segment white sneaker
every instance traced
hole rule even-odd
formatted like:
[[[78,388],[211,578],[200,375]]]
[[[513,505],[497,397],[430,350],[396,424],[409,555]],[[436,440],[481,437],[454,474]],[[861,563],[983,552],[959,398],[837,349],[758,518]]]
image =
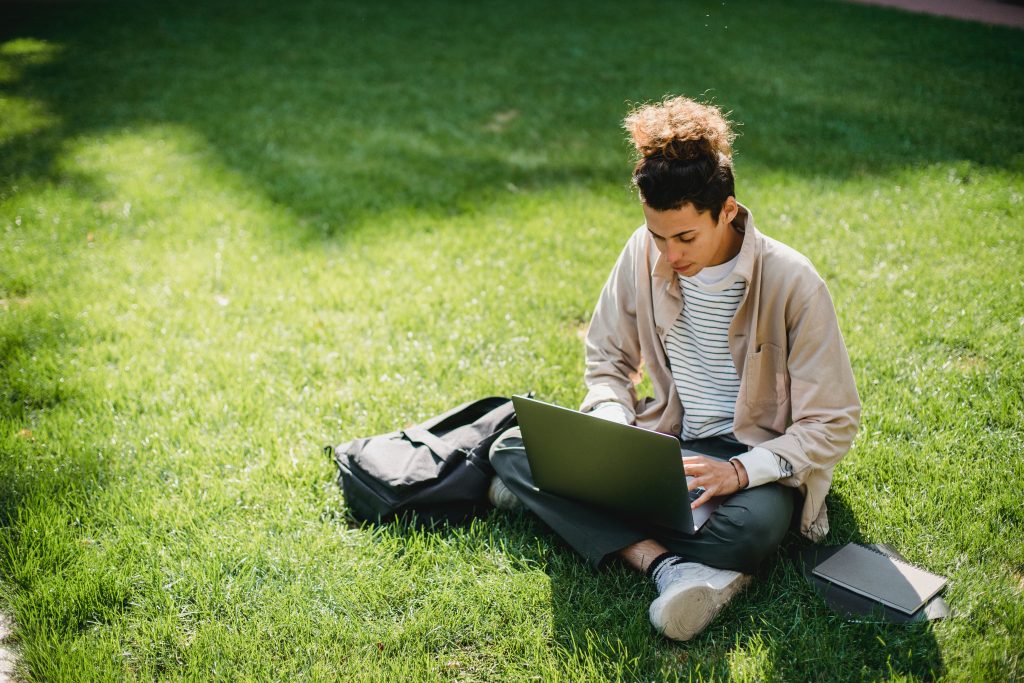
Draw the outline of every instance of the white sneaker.
[[[712,568],[698,563],[680,563],[670,568],[673,575],[657,599],[652,602],[649,609],[650,621],[658,632],[673,640],[686,641],[703,631],[728,601],[748,584],[752,577],[739,572]]]
[[[499,477],[495,476],[491,479],[488,491],[488,498],[494,507],[504,510],[513,510],[522,508],[523,504],[519,498],[511,491],[507,487]]]

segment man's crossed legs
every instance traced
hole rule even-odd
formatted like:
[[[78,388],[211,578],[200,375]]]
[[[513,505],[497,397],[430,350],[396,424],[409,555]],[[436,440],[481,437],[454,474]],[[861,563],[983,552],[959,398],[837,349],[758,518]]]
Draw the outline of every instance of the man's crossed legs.
[[[498,502],[500,507],[512,507],[517,501],[527,507],[597,569],[610,559],[619,558],[653,578],[660,595],[650,606],[651,622],[660,633],[677,640],[687,640],[703,630],[730,598],[745,586],[759,563],[775,552],[790,524],[794,503],[794,490],[774,483],[735,492],[716,511],[696,535],[675,534],[647,527],[595,507],[535,489],[520,432],[516,427],[504,433],[491,448],[491,461],[501,481],[492,486],[492,502]],[[745,446],[726,439],[714,438],[680,444],[687,449],[724,459],[746,451]]]

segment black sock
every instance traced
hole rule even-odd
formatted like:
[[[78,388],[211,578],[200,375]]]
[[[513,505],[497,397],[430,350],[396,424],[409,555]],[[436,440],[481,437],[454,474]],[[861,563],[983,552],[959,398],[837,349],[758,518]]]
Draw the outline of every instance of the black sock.
[[[674,559],[680,559],[677,555],[671,552],[665,552],[656,557],[648,566],[646,570],[646,575],[653,580],[656,570],[665,562]]]

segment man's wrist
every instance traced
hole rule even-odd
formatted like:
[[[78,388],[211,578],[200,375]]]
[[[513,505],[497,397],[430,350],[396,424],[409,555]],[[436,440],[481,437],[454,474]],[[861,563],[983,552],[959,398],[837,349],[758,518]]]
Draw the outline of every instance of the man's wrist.
[[[730,462],[735,472],[737,480],[738,488],[741,490],[746,488],[749,483],[749,477],[748,477],[744,466],[742,462],[736,459],[731,459]]]
[[[742,466],[747,477],[747,488],[751,488],[779,480],[783,474],[780,469],[778,456],[763,447],[755,447],[749,451],[735,456],[730,459],[738,462]]]

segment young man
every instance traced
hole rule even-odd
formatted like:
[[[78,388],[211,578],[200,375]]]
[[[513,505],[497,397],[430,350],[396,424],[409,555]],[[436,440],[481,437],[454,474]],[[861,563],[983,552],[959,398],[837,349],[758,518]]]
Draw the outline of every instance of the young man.
[[[702,631],[763,560],[775,553],[798,506],[800,532],[814,541],[829,530],[824,502],[835,464],[845,455],[857,430],[860,408],[851,368],[828,289],[809,261],[797,252],[757,231],[750,211],[736,200],[731,157],[733,133],[718,108],[680,97],[636,109],[624,122],[640,155],[632,177],[642,199],[645,222],[628,240],[599,298],[586,339],[588,393],[580,409],[601,417],[679,436],[683,447],[707,455],[682,459],[691,488],[705,488],[694,508],[713,496],[729,496],[696,535],[670,536],[579,503],[534,490],[520,435],[513,429],[496,442],[491,457],[499,476],[492,484],[492,502],[504,508],[524,503],[597,567],[615,556],[652,577],[660,594],[650,607],[651,624],[667,637],[685,641]],[[638,399],[632,379],[644,367],[650,378],[655,396]]]

